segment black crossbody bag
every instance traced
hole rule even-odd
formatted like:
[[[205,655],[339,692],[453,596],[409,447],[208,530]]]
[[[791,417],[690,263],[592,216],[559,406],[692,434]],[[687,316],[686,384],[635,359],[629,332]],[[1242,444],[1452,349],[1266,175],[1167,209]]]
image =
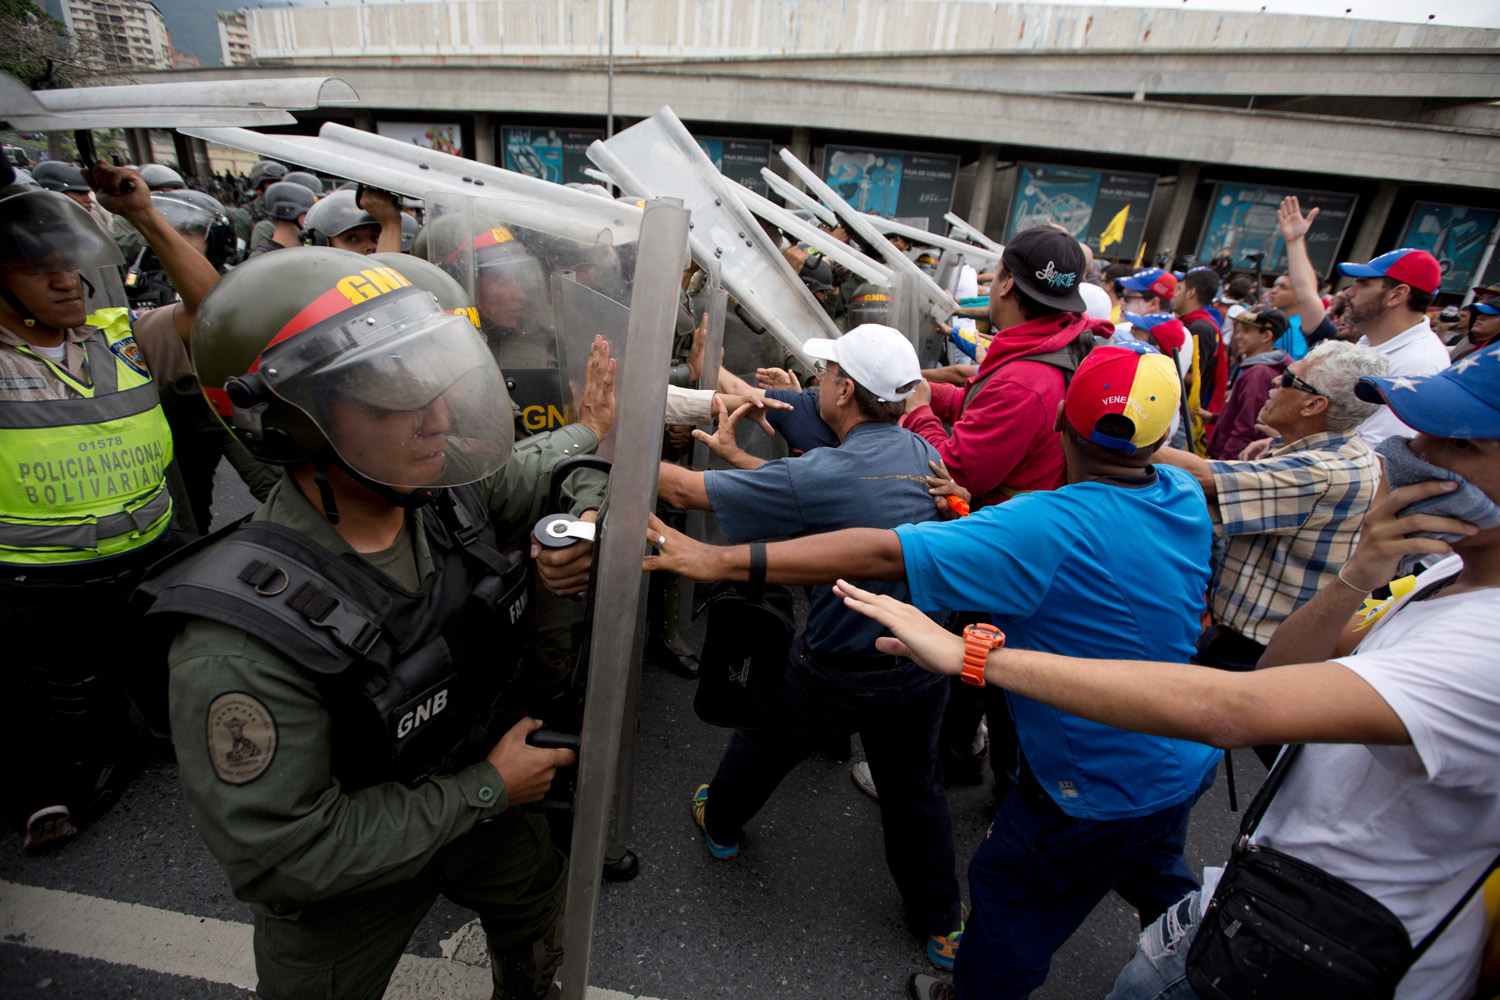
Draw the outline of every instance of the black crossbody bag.
[[[694,699],[695,713],[706,723],[727,728],[754,729],[764,724],[780,686],[796,629],[792,591],[788,587],[766,584],[766,553],[763,541],[750,544],[750,577],[748,582],[721,581],[715,584],[704,606],[708,614],[704,646],[700,659],[700,675]]]
[[[1498,856],[1451,910],[1414,949],[1402,922],[1382,903],[1347,882],[1277,850],[1248,843],[1303,745],[1292,745],[1281,755],[1244,816],[1234,849],[1187,953],[1187,981],[1202,1000],[1390,1000],[1403,977],[1452,921],[1500,862]]]

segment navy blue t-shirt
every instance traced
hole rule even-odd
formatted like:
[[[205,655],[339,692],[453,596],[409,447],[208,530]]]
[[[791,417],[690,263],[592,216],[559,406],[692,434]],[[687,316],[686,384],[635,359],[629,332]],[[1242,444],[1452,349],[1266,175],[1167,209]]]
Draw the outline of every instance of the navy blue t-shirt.
[[[925,480],[938,453],[925,440],[893,423],[863,423],[853,428],[838,447],[819,447],[801,456],[772,461],[752,470],[705,471],[705,488],[713,510],[728,541],[733,544],[768,538],[827,532],[855,527],[889,528],[938,518],[938,512]],[[807,645],[815,651],[835,655],[877,655],[873,642],[886,632],[878,623],[846,608],[828,585],[812,587],[806,629]],[[910,597],[906,583],[862,581],[857,585],[907,601]]]
[[[820,390],[816,386],[801,390],[767,390],[765,396],[793,405],[792,411],[766,410],[769,423],[785,440],[793,453],[807,453],[818,447],[836,447],[840,443],[836,433],[822,418],[819,411]]]
[[[914,606],[923,609],[987,612],[1013,647],[1078,657],[1186,663],[1193,654],[1208,582],[1212,526],[1201,488],[1191,475],[1173,467],[1155,466],[1156,475],[1140,480],[1109,480],[1070,484],[1054,491],[1026,493],[953,522],[897,528]],[[1222,753],[1202,744],[1131,732],[1092,722],[1018,695],[1007,694],[1027,763],[1043,788],[1065,813],[1080,818],[1102,820],[1142,816],[1181,802],[1196,793]]]

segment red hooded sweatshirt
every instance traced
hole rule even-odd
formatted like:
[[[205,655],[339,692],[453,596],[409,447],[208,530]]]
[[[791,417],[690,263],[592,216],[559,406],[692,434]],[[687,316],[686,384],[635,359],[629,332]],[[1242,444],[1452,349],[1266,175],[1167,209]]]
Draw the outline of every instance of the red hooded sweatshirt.
[[[999,503],[1019,493],[1060,488],[1065,482],[1065,465],[1059,436],[1053,428],[1058,406],[1065,396],[1065,373],[1055,365],[1025,360],[1026,356],[1047,353],[1066,347],[1086,329],[1102,337],[1114,332],[1111,324],[1079,314],[1051,314],[998,332],[977,372],[964,386],[933,384],[931,404],[907,413],[901,424],[933,444],[956,482],[972,493],[974,509]],[[965,405],[965,395],[976,382],[981,384]]]

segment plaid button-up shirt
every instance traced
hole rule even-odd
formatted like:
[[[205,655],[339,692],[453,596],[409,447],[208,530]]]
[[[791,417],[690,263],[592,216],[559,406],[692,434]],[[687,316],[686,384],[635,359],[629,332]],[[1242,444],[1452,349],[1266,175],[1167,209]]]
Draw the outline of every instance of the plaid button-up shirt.
[[[1216,530],[1229,540],[1225,561],[1213,588],[1213,612],[1218,621],[1265,645],[1279,624],[1332,580],[1354,549],[1363,517],[1373,501],[1380,475],[1377,457],[1353,430],[1347,432],[1314,434],[1272,450],[1262,459],[1251,461],[1209,461],[1219,496],[1210,507]]]

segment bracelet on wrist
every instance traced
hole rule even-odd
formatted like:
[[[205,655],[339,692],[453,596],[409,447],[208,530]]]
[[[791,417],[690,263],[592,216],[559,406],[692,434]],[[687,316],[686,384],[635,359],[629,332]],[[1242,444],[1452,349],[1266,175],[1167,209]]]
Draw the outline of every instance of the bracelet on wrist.
[[[1337,574],[1338,579],[1345,585],[1363,595],[1371,593],[1374,588],[1364,588],[1360,587],[1349,580],[1344,576],[1344,567],[1341,566]]]

